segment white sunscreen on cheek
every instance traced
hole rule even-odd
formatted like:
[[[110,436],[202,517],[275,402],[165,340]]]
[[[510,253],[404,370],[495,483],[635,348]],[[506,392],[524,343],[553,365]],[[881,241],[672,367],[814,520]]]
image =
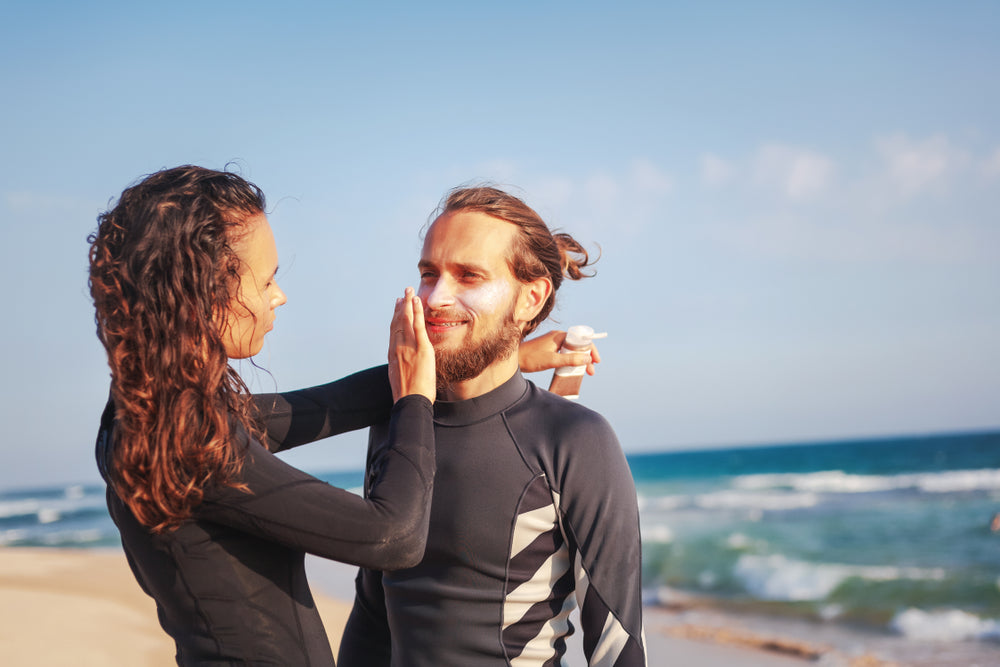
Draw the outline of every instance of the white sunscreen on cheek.
[[[508,298],[510,293],[510,285],[504,280],[492,280],[464,290],[456,295],[456,299],[465,309],[482,315],[491,313],[499,309]]]
[[[549,391],[571,399],[579,398],[580,389],[587,365],[567,366],[557,368],[550,384]],[[566,337],[559,351],[561,353],[567,353],[588,352],[592,347],[592,340],[606,337],[608,333],[595,333],[591,327],[582,325],[569,327]]]

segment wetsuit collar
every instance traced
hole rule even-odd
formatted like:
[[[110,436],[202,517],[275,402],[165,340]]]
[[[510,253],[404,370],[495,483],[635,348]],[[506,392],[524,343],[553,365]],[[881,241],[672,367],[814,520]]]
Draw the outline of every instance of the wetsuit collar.
[[[528,383],[519,370],[506,382],[488,393],[469,399],[458,401],[436,401],[434,405],[434,420],[437,424],[449,426],[459,426],[471,424],[488,418],[505,410],[521,399],[528,390]]]

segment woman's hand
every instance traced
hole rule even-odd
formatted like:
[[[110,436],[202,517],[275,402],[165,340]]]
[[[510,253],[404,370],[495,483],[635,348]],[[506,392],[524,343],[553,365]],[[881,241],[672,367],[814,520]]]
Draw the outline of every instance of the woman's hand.
[[[519,350],[519,365],[522,372],[529,373],[542,371],[565,366],[579,366],[586,365],[586,371],[590,376],[595,374],[595,364],[601,361],[596,345],[592,345],[590,351],[560,354],[559,350],[566,337],[566,331],[554,330],[531,340],[522,341]]]
[[[414,289],[407,287],[403,298],[397,300],[390,328],[390,340],[388,354],[389,377],[394,402],[407,395],[416,394],[424,395],[433,403],[436,397],[436,377],[434,349],[426,332],[422,302],[414,293]]]

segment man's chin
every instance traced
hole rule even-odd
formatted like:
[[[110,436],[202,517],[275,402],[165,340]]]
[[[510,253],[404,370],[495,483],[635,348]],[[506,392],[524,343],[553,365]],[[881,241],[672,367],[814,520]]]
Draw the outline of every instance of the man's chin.
[[[436,355],[459,353],[463,348],[461,344],[456,342],[445,340],[436,340],[431,337],[431,343]]]

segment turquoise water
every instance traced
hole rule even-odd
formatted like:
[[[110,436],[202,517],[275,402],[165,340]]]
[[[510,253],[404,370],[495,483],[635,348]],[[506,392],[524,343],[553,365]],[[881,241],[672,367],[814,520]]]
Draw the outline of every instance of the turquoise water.
[[[999,432],[907,438],[632,455],[629,459],[639,496],[644,546],[644,583],[650,603],[685,595],[721,602],[729,608],[860,625],[906,637],[995,642],[1000,638],[1000,531],[991,531],[991,518],[1000,511],[1000,436]],[[119,537],[105,510],[102,484],[0,492],[0,546],[115,547]],[[337,486],[359,488],[361,471],[319,475]]]
[[[644,541],[644,583],[653,598],[669,599],[682,593],[724,602],[727,607],[864,625],[918,638],[938,635],[944,639],[1000,640],[1000,532],[991,531],[991,520],[1000,510],[1000,432],[916,438],[643,455],[629,459],[639,492]]]

